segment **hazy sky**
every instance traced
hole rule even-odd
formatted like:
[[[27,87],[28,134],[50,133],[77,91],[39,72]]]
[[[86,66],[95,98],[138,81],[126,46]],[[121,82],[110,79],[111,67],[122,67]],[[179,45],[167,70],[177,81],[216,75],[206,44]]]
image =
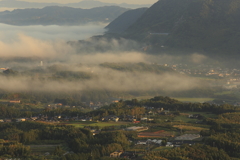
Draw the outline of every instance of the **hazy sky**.
[[[137,4],[152,4],[158,1],[159,0],[96,0],[98,1],[110,3],[122,3]],[[22,0],[20,1],[36,2],[46,2],[51,3],[49,2],[60,3],[68,3],[79,2],[82,0]],[[92,0],[85,0],[88,1],[94,1]]]
[[[20,35],[18,34],[23,34],[37,39],[46,40],[67,40],[65,41],[77,40],[86,39],[92,36],[97,35],[101,35],[105,31],[104,28],[107,25],[105,24],[94,25],[92,24],[77,26],[59,26],[55,25],[47,26],[36,25],[32,26],[15,26],[3,24],[0,24],[0,43],[3,41],[9,41],[16,39]]]

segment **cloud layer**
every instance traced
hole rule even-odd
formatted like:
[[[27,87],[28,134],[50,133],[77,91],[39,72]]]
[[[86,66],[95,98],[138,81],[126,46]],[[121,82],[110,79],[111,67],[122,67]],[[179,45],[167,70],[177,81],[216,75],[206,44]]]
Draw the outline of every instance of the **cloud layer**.
[[[192,78],[175,73],[169,73],[159,74],[147,72],[124,72],[106,68],[100,67],[99,64],[107,62],[116,63],[136,63],[143,62],[147,64],[156,63],[162,64],[181,59],[180,57],[174,57],[166,55],[159,56],[146,54],[141,51],[141,45],[131,40],[119,39],[108,40],[104,39],[100,40],[90,39],[83,43],[75,42],[73,46],[65,42],[68,36],[73,40],[79,36],[79,39],[84,38],[84,34],[89,35],[94,34],[98,31],[95,26],[89,27],[76,34],[77,30],[74,26],[73,31],[64,33],[62,28],[54,26],[48,30],[43,27],[39,30],[40,26],[27,28],[19,32],[17,29],[10,33],[12,26],[4,28],[0,25],[5,32],[0,32],[0,60],[1,68],[9,67],[19,72],[19,74],[14,76],[6,76],[3,74],[0,75],[0,89],[14,92],[31,91],[35,92],[39,91],[43,92],[65,92],[104,89],[104,90],[129,92],[134,91],[139,91],[162,90],[170,92],[190,90],[198,87],[202,85],[200,81]],[[68,77],[61,79],[54,79],[53,76],[60,71],[83,72],[88,74],[92,74],[93,78],[85,80],[73,79],[69,80]],[[207,58],[198,54],[194,54],[187,58],[195,63],[199,63]],[[59,37],[64,36],[65,39]],[[42,67],[40,62],[42,60]],[[63,29],[69,29],[68,27]],[[99,30],[101,33],[103,30]],[[52,70],[48,68],[54,68]]]

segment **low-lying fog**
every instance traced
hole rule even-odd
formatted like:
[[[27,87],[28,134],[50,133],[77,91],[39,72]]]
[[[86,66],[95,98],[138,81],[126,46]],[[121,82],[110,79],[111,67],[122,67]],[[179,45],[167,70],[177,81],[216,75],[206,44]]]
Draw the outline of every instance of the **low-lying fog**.
[[[94,41],[87,38],[104,33],[104,25],[68,26],[12,26],[0,24],[0,68],[4,68],[8,67],[21,74],[12,77],[0,74],[0,89],[17,92],[30,90],[33,91],[79,91],[91,89],[103,89],[117,91],[131,91],[159,89],[171,91],[177,91],[193,89],[199,87],[201,84],[199,80],[175,73],[155,74],[157,73],[135,71],[135,72],[113,70],[109,68],[100,67],[99,64],[107,62],[120,63],[136,63],[143,62],[147,64],[156,63],[164,64],[169,60],[179,59],[179,57],[163,56],[153,56],[142,52],[142,45],[130,40],[109,40],[103,39],[99,41]],[[65,71],[82,72],[93,75],[93,78],[85,80],[71,79],[53,79],[52,76],[58,71]],[[196,63],[200,63],[207,57],[195,53],[187,58]],[[70,45],[66,41],[75,41],[81,39],[88,39],[85,43],[81,44],[77,43]],[[48,69],[53,67],[58,68],[54,71]],[[36,78],[37,77],[45,78],[44,80]],[[108,48],[104,52],[102,48]],[[40,68],[41,73],[38,72]],[[95,45],[90,45],[92,43]]]
[[[11,40],[15,40],[19,34],[23,34],[30,37],[37,39],[46,40],[67,40],[65,41],[74,40],[79,40],[88,38],[95,35],[103,34],[105,30],[104,28],[107,24],[89,24],[78,26],[59,26],[55,25],[47,26],[36,25],[32,26],[14,26],[0,23],[0,40],[2,41]]]

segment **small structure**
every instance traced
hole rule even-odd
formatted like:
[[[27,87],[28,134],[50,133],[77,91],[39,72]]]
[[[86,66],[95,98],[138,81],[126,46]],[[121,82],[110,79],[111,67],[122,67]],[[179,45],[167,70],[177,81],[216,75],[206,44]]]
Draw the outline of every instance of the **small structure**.
[[[158,140],[156,143],[156,144],[161,145],[162,144],[162,140]]]
[[[120,157],[120,155],[124,152],[120,151],[116,151],[112,153],[111,152],[110,157],[114,157],[115,158]]]
[[[202,117],[202,115],[200,114],[195,114],[187,116],[190,118],[197,119]]]
[[[15,104],[20,103],[22,102],[19,100],[10,100],[9,103],[17,103]]]
[[[106,116],[101,119],[103,121],[113,121],[118,122],[119,119],[120,118],[114,115],[108,115],[110,116]]]
[[[38,117],[31,117],[31,120],[34,121],[38,119]]]
[[[166,147],[173,147],[174,146],[173,143],[169,142],[167,142]]]
[[[136,144],[139,145],[145,145],[149,142],[145,140],[139,140],[139,142],[138,140]]]
[[[17,121],[15,122],[23,122],[27,120],[24,118],[19,118],[15,120]]]
[[[142,117],[141,120],[143,121],[149,119],[146,117]]]

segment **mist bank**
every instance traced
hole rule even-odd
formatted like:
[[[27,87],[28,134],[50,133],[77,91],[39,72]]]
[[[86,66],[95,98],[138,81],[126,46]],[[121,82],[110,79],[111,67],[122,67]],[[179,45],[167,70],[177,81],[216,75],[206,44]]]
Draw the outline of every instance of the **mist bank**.
[[[45,26],[40,25],[28,26],[15,26],[11,25],[3,24],[0,23],[0,41],[5,43],[8,42],[10,46],[12,42],[16,42],[21,43],[21,37],[27,37],[25,36],[38,40],[44,40],[46,44],[52,41],[74,41],[86,39],[95,35],[102,35],[105,31],[104,26],[107,24],[103,23],[89,23],[84,25],[66,26],[59,26],[55,25]]]
[[[0,75],[0,93],[26,93],[34,95],[41,94],[51,96],[56,95],[64,97],[71,95],[80,98],[84,97],[89,100],[98,99],[98,100],[106,98],[116,97],[120,97],[128,95],[156,95],[160,94],[165,95],[178,95],[182,92],[189,93],[203,88],[207,88],[211,85],[203,80],[183,75],[172,69],[170,64],[189,62],[194,65],[198,65],[204,63],[213,61],[211,59],[198,53],[192,53],[191,55],[179,56],[170,56],[165,53],[157,55],[149,54],[144,50],[145,44],[137,43],[136,41],[119,38],[114,39],[110,38],[102,38],[96,37],[78,41],[69,41],[68,43],[62,39],[57,39],[47,40],[43,38],[38,38],[37,34],[32,37],[23,33],[15,35],[12,39],[2,34],[0,44],[1,49],[0,54],[0,60],[1,68],[5,68]],[[204,96],[204,93],[199,94]]]

